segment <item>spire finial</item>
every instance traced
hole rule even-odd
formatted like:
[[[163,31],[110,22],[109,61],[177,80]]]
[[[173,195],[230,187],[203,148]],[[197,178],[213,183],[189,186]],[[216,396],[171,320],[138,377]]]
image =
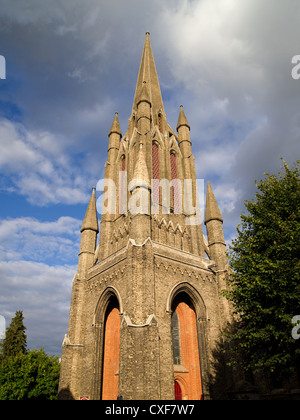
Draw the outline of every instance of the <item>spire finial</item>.
[[[150,183],[148,170],[143,149],[143,142],[140,142],[139,146],[139,150],[134,170],[133,178],[131,182],[132,186],[131,191],[138,187],[143,187],[149,189],[150,187]]]
[[[223,223],[223,219],[221,214],[216,200],[211,186],[209,182],[208,181],[207,188],[206,202],[205,217],[205,224],[206,224],[211,220],[218,220]]]
[[[122,135],[120,126],[118,117],[118,113],[116,110],[114,120],[112,124],[111,128],[108,135],[110,136],[112,133],[116,133],[120,135]]]
[[[143,51],[138,77],[134,99],[133,106],[133,112],[136,112],[138,103],[141,97],[141,92],[144,86],[147,86],[148,95],[147,99],[151,102],[153,113],[154,114],[160,109],[164,112],[164,107],[157,73],[150,41],[150,32],[146,32],[146,36]]]
[[[98,233],[99,231],[97,213],[96,204],[95,191],[95,187],[93,187],[93,191],[90,199],[86,213],[82,224],[81,231],[82,232],[85,230],[92,230]]]
[[[185,126],[189,128],[190,130],[190,126],[183,110],[183,105],[180,105],[180,111],[177,126],[177,131],[181,126]]]

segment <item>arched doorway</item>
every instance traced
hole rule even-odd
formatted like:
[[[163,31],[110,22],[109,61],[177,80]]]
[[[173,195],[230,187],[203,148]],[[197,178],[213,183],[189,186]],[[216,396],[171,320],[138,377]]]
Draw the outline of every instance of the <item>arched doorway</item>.
[[[180,292],[175,297],[172,304],[171,330],[172,334],[173,359],[174,367],[175,393],[175,399],[181,395],[181,398],[200,400],[203,396],[200,363],[200,357],[197,324],[197,318],[195,308],[189,295],[184,292]],[[177,379],[179,377],[183,378],[186,386],[184,391],[186,395],[182,395],[182,390]]]
[[[119,305],[117,298],[112,295],[108,304],[105,315],[104,326],[104,335],[103,358],[102,381],[102,393],[101,400],[116,400],[118,395],[119,375],[119,357],[120,335],[120,328]]]

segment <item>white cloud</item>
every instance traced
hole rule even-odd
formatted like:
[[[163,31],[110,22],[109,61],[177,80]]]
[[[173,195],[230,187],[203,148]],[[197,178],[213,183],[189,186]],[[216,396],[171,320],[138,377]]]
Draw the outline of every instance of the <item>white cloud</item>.
[[[300,5],[298,1],[267,0],[263,2],[256,0],[216,0],[186,1],[175,2],[170,10],[169,5],[163,6],[162,17],[167,23],[164,36],[165,49],[173,76],[181,93],[185,90],[185,110],[190,123],[193,149],[196,156],[197,172],[203,177],[214,178],[218,181],[217,194],[223,201],[222,188],[232,192],[232,201],[225,206],[225,213],[233,225],[237,224],[244,200],[253,198],[255,190],[254,180],[262,178],[264,172],[277,173],[280,169],[282,155],[289,163],[293,163],[299,156],[300,111],[298,106],[300,84],[291,77],[291,58],[299,52],[298,40],[300,35]]]
[[[0,147],[3,152],[0,155],[0,170],[8,179],[9,186],[13,185],[14,189],[20,194],[24,195],[30,203],[37,205],[45,205],[51,203],[63,203],[70,204],[85,203],[88,199],[88,195],[85,189],[87,186],[87,173],[80,177],[77,172],[73,162],[67,157],[59,143],[64,141],[61,137],[57,137],[50,133],[33,131],[29,132],[21,124],[2,119],[0,122]]]
[[[226,168],[229,168],[234,160],[235,154],[236,153],[235,144],[222,144],[221,145],[215,144],[211,145],[211,147],[207,147],[204,151],[198,150],[195,154],[195,159],[197,163],[197,175],[205,175],[207,180],[213,175],[220,174],[220,167],[223,167],[225,172],[222,177],[223,178],[226,173]]]
[[[72,279],[76,271],[77,267],[68,265],[64,266],[51,266],[42,263],[19,260],[21,261],[0,261],[1,294],[0,297],[0,315],[5,317],[7,327],[16,310],[22,310],[25,318],[24,323],[27,328],[28,346],[30,349],[44,347],[47,352],[51,354],[61,354],[61,345],[64,335],[67,331],[70,300],[71,295]]]
[[[18,260],[23,259],[35,261],[54,261],[62,263],[68,263],[71,261],[76,261],[79,247],[81,221],[70,217],[60,217],[57,221],[51,222],[42,222],[29,217],[23,218],[8,219],[0,221],[0,259],[6,261]]]
[[[28,329],[28,343],[30,348],[44,346],[46,351],[50,353],[61,354],[61,343],[64,335],[67,331],[69,309],[72,284],[72,279],[77,270],[77,262],[80,239],[80,229],[81,221],[70,217],[61,217],[55,221],[49,222],[42,222],[36,219],[27,217],[23,218],[8,219],[0,221],[0,315],[5,317],[8,325],[10,319],[14,314],[16,310],[24,310],[25,325]]]

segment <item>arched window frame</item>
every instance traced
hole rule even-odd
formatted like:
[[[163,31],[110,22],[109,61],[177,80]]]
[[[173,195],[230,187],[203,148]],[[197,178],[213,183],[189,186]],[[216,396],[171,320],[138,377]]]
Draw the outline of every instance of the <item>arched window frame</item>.
[[[117,399],[119,392],[119,377],[120,343],[120,319],[119,314],[120,312],[118,300],[115,295],[112,295],[109,301],[105,312],[103,328],[103,344],[101,382],[101,398],[106,400]]]
[[[195,309],[197,325],[198,344],[200,360],[200,369],[202,381],[202,391],[204,399],[209,398],[210,394],[210,390],[208,386],[209,380],[209,371],[208,367],[209,363],[208,354],[208,344],[207,337],[209,325],[209,321],[206,306],[199,292],[188,282],[180,282],[173,287],[170,292],[167,299],[166,312],[170,314],[170,324],[171,322],[171,318],[174,301],[178,295],[184,292],[190,299]],[[184,383],[183,378],[179,376],[175,379],[184,384]],[[187,389],[185,384],[183,385],[182,389]]]
[[[159,145],[157,141],[153,141],[152,144],[152,168],[153,190],[153,195],[152,193],[153,200],[153,204],[160,204],[161,200],[161,194],[160,190],[159,183],[161,177],[160,162],[160,149]]]
[[[120,161],[119,182],[119,212],[121,215],[127,213],[127,194],[126,175],[126,166],[127,162],[126,161],[126,155],[122,154]]]
[[[123,315],[123,306],[121,298],[119,293],[117,289],[111,286],[105,289],[98,301],[94,315],[93,321],[93,325],[95,337],[95,341],[96,349],[94,361],[94,375],[93,392],[92,399],[96,400],[100,400],[102,396],[102,384],[103,362],[104,347],[105,333],[105,319],[108,307],[112,299],[117,299],[119,308],[119,316]]]
[[[163,131],[163,122],[162,113],[160,110],[157,115],[158,115],[158,127],[160,132],[162,133]]]
[[[178,169],[178,158],[177,154],[174,149],[170,149],[170,176],[172,184],[171,191],[171,207],[175,213],[179,213],[182,211],[182,207],[180,202],[181,198],[181,193],[180,188],[182,188],[183,187],[178,184],[181,182],[179,178]]]

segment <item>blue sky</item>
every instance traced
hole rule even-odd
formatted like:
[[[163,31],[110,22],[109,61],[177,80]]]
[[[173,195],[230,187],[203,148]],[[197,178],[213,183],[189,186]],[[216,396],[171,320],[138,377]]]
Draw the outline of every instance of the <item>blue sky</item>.
[[[175,129],[181,103],[189,121],[198,177],[211,183],[223,215],[226,240],[232,240],[245,199],[251,199],[255,192],[254,179],[262,179],[264,172],[278,173],[282,155],[290,165],[299,158],[300,113],[299,102],[300,81],[291,77],[293,56],[300,54],[300,5],[298,0],[151,0],[85,0],[50,0],[43,2],[36,0],[0,0],[0,54],[6,58],[6,80],[0,80],[0,314],[9,322],[16,310],[23,309],[30,348],[43,346],[51,354],[60,354],[63,337],[67,330],[72,279],[76,271],[81,225],[92,188],[103,175],[107,152],[107,135],[114,117],[114,112],[118,110],[122,133],[126,131],[132,105],[145,34],[150,30],[152,46],[169,124]]]

